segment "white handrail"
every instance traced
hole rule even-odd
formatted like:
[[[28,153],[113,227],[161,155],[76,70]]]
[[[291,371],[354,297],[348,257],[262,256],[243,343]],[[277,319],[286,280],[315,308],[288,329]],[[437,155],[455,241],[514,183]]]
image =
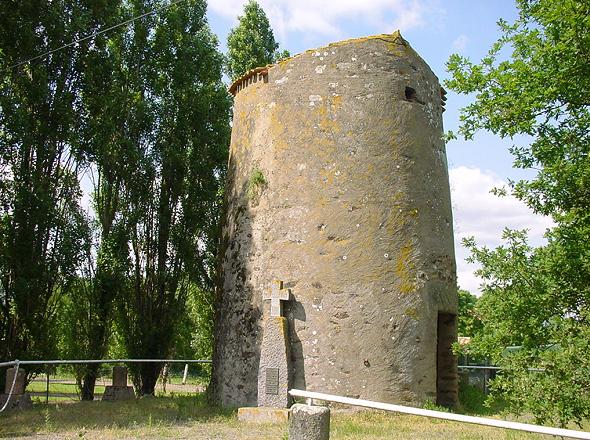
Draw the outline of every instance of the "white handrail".
[[[494,366],[490,366],[472,365],[474,366],[466,365],[460,365],[456,368],[460,369],[471,370],[496,370],[494,371],[506,370],[505,368]],[[528,371],[535,372],[544,372],[547,371],[543,368],[527,368]]]
[[[529,424],[486,418],[436,411],[372,401],[345,397],[321,393],[293,389],[288,392],[291,396],[332,402],[377,409],[434,418],[475,424],[494,427],[565,437],[590,440],[590,432],[579,431]]]

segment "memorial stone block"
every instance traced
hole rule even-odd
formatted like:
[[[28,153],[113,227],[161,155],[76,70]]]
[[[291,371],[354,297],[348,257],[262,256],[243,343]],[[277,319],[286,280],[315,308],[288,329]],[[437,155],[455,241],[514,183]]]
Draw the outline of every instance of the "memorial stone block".
[[[132,386],[127,386],[127,368],[122,366],[113,367],[112,385],[106,387],[102,398],[103,401],[107,401],[130,400],[135,399],[135,394]]]
[[[270,315],[265,318],[263,325],[263,336],[258,377],[258,407],[264,407],[285,408],[289,406],[290,399],[288,395],[289,383],[289,368],[288,361],[290,357],[288,339],[287,341],[288,330],[286,318],[282,316],[282,301],[289,300],[289,291],[283,288],[283,281],[276,281],[271,287],[270,294],[264,294],[263,299],[271,301]]]

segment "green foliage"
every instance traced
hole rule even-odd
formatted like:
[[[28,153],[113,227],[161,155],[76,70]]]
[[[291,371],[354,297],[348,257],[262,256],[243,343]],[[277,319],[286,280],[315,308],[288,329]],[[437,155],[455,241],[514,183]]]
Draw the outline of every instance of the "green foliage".
[[[537,249],[530,248],[524,231],[504,231],[505,244],[493,250],[478,247],[473,238],[465,243],[472,253],[472,260],[482,265],[479,275],[484,281],[483,295],[476,306],[485,328],[475,340],[473,349],[487,355],[507,369],[492,385],[497,397],[500,392],[514,412],[531,411],[540,422],[553,421],[564,425],[569,421],[580,422],[590,416],[589,368],[590,270],[590,67],[586,60],[590,57],[590,17],[588,3],[584,1],[518,0],[520,15],[514,24],[499,21],[502,36],[478,65],[458,55],[451,56],[447,65],[453,77],[445,85],[458,93],[475,94],[476,101],[462,110],[460,133],[469,140],[478,129],[488,130],[503,137],[526,135],[532,140],[530,146],[512,146],[515,167],[539,170],[536,177],[528,181],[511,182],[511,191],[536,212],[552,216],[557,226],[547,233],[548,245]],[[519,344],[523,349],[504,355],[504,347]],[[544,373],[528,371],[527,367],[544,368]]]
[[[458,336],[471,337],[481,330],[481,321],[476,312],[477,297],[468,291],[459,288],[458,293]]]
[[[219,227],[219,215],[229,139],[230,98],[221,79],[224,60],[205,19],[206,2],[189,0],[167,7],[171,3],[165,0],[36,2],[11,0],[3,4],[0,20],[0,308],[0,358],[100,358],[112,353],[140,358],[170,356],[188,296],[193,326],[186,346],[208,358],[211,335],[211,306],[206,292],[212,291]],[[93,32],[158,8],[159,12],[14,69],[8,67]],[[84,395],[91,400],[99,365],[77,367],[77,379]],[[143,394],[152,393],[160,366],[143,365],[134,377]],[[88,218],[80,211],[80,181],[85,174],[92,185],[94,218]]]
[[[277,43],[265,12],[255,0],[250,0],[244,7],[244,14],[240,16],[238,25],[230,31],[228,38],[228,51],[227,70],[232,81],[241,76],[251,69],[267,65],[290,56],[289,52],[285,50],[279,52]]]
[[[587,190],[590,178],[588,150],[590,143],[590,116],[588,108],[590,104],[590,66],[586,61],[590,56],[590,18],[587,1],[569,0],[564,2],[519,0],[520,18],[512,25],[500,20],[499,25],[502,35],[478,65],[457,54],[450,56],[447,67],[453,78],[445,82],[446,86],[459,93],[474,94],[477,100],[462,110],[460,134],[470,140],[478,129],[485,129],[506,138],[525,133],[533,138],[530,147],[514,146],[515,167],[539,169],[539,175],[532,181],[523,181],[513,184],[514,193],[538,212],[563,218],[570,215],[586,218],[590,195]],[[511,50],[510,60],[500,60],[501,54]]]
[[[195,359],[211,359],[213,348],[213,332],[214,306],[213,295],[211,291],[206,291],[195,286],[194,285],[190,291],[189,299],[187,303],[192,323],[192,327],[190,346]]]
[[[430,400],[427,400],[422,406],[423,409],[441,412],[450,412],[452,411],[448,408],[440,405],[438,405],[434,402]]]
[[[496,395],[491,399],[486,396],[481,388],[467,383],[463,380],[460,380],[459,385],[459,395],[460,409],[462,413],[484,416],[488,416],[492,415],[505,413],[506,403],[502,397]]]
[[[275,62],[279,62],[291,57],[291,55],[289,51],[285,49],[284,50],[275,52],[274,59],[275,57]]]
[[[128,223],[122,213],[126,210],[125,185],[138,170],[140,157],[132,144],[153,121],[149,111],[149,102],[139,95],[142,78],[138,71],[129,70],[137,61],[142,47],[132,39],[133,34],[125,27],[121,27],[93,40],[93,49],[84,59],[84,69],[80,72],[83,84],[81,99],[83,111],[81,115],[82,127],[82,154],[96,178],[92,178],[96,258],[89,258],[81,269],[85,288],[71,291],[73,307],[69,309],[69,328],[78,330],[72,343],[67,346],[70,356],[78,358],[103,358],[107,353],[113,314],[114,300],[128,291],[128,246],[129,238]],[[80,384],[82,399],[92,400],[94,386],[99,369],[97,363],[77,367],[77,379]],[[123,8],[119,0],[119,8],[112,7],[100,17],[104,26],[125,21],[135,14],[135,8],[142,8],[141,2]],[[138,27],[145,29],[145,23],[139,23]]]
[[[551,281],[546,275],[545,263],[539,250],[536,254],[526,241],[526,232],[505,230],[503,235],[506,245],[494,249],[478,248],[473,239],[464,240],[463,244],[471,251],[469,262],[479,262],[482,266],[476,273],[484,282],[483,294],[478,303],[478,313],[484,325],[484,331],[478,334],[477,343],[478,350],[491,357],[494,362],[502,362],[505,346],[522,346],[528,348],[542,347],[552,342],[552,329],[549,322],[562,316],[564,311],[559,297],[551,288]]]
[[[192,284],[189,288],[188,294],[184,310],[180,318],[172,351],[177,358],[192,359],[211,359],[213,347],[213,322],[214,316],[213,295],[212,291],[202,289],[196,285]],[[200,365],[195,367],[208,374],[210,371],[210,365]]]
[[[492,360],[506,370],[491,383],[492,395],[491,402],[504,401],[514,413],[533,413],[538,422],[551,422],[566,425],[570,420],[579,424],[590,416],[590,379],[588,375],[590,363],[590,327],[588,323],[588,309],[583,297],[562,293],[559,268],[568,263],[556,258],[554,254],[557,245],[552,241],[545,247],[532,249],[527,245],[525,232],[508,230],[503,234],[506,244],[495,249],[478,248],[472,239],[465,243],[472,253],[471,260],[481,263],[482,267],[477,273],[485,281],[484,293],[478,304],[478,313],[482,317],[483,329],[470,344],[470,350],[483,356],[491,356]],[[519,346],[519,350],[507,351],[507,346]],[[530,367],[544,371],[529,371]]]
[[[141,22],[135,22],[126,38],[117,43],[123,62],[117,75],[126,76],[128,63],[135,87],[128,98],[143,101],[144,117],[136,126],[133,115],[125,122],[136,129],[128,147],[132,152],[134,169],[132,173],[122,173],[123,200],[120,214],[124,222],[128,240],[127,271],[128,287],[118,298],[117,315],[118,325],[128,356],[136,358],[167,358],[171,353],[178,323],[184,311],[185,303],[191,283],[210,291],[217,247],[220,205],[219,190],[224,178],[229,138],[230,99],[221,78],[222,57],[217,48],[217,40],[208,27],[205,16],[205,1],[192,0],[171,7]],[[132,368],[133,379],[141,394],[153,394],[160,366],[143,364]]]
[[[580,329],[576,325],[568,329],[562,329],[555,335],[560,345],[553,345],[532,350],[525,349],[509,354],[502,363],[507,369],[491,383],[492,393],[490,403],[506,402],[514,413],[532,413],[537,422],[550,421],[565,427],[571,420],[581,427],[590,413],[590,402],[588,390],[590,383],[588,376],[590,361],[590,333],[587,328]],[[542,371],[528,370],[531,366],[542,369]],[[584,333],[571,333],[580,330]]]
[[[474,386],[470,385],[464,381],[459,381],[459,399],[461,410],[467,413],[474,414],[485,414],[487,409],[484,404],[486,397],[482,390]]]
[[[0,84],[0,290],[0,358],[7,359],[51,358],[56,356],[58,334],[57,319],[62,297],[76,277],[76,269],[87,251],[88,223],[78,204],[81,194],[79,186],[79,126],[77,117],[81,105],[77,98],[81,85],[77,72],[82,58],[89,48],[85,45],[56,52],[43,60],[12,67],[27,59],[69,42],[92,30],[95,8],[85,2],[69,3],[48,1],[33,2],[8,0],[3,2],[0,17],[0,70],[2,77]]]

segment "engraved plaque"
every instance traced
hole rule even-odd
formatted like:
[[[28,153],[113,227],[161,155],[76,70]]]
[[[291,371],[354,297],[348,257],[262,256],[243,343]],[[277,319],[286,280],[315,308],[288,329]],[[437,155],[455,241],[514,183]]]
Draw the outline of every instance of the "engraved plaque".
[[[266,394],[276,395],[278,394],[279,376],[279,368],[266,368],[266,377],[265,390]]]

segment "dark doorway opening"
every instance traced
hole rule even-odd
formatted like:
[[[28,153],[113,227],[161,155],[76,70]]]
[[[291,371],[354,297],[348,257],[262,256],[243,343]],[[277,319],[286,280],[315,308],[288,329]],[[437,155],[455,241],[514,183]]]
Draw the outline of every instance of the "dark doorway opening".
[[[458,386],[457,359],[452,350],[452,344],[457,341],[457,316],[453,314],[439,312],[438,316],[437,329],[437,404],[446,407],[456,407],[458,403]]]

